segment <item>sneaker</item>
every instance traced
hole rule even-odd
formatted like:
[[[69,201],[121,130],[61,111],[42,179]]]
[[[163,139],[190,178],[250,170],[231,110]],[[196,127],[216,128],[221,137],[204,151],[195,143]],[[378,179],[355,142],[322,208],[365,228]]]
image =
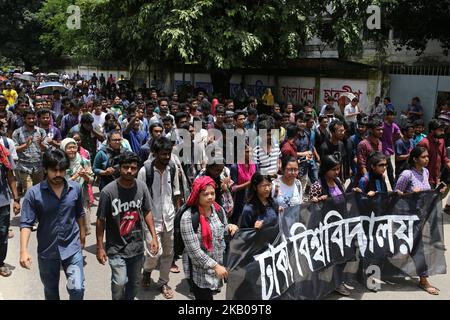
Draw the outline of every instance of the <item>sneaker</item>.
[[[344,283],[341,284],[334,290],[338,293],[344,296],[350,296],[350,292],[346,287]]]
[[[12,273],[12,271],[5,265],[4,265],[0,267],[0,276],[7,277],[9,277]]]

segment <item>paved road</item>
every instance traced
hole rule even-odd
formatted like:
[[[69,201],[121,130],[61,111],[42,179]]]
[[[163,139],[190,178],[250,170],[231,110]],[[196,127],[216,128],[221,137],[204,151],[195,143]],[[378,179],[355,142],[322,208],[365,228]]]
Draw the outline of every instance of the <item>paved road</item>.
[[[22,269],[19,264],[19,217],[13,217],[12,222],[12,228],[15,234],[14,238],[10,239],[8,255],[5,262],[13,268],[13,274],[8,278],[0,277],[0,299],[33,300],[44,299],[43,287],[40,281],[37,266],[36,243],[36,233],[32,233],[29,250],[32,256],[33,262],[31,270]],[[417,280],[407,280],[397,279],[381,284],[381,290],[377,293],[368,292],[356,283],[351,298],[345,298],[333,294],[328,299],[387,300],[395,299],[416,300],[428,299],[432,300],[443,299],[450,300],[450,274],[429,277],[431,282],[441,290],[440,296],[431,296],[417,287]],[[87,263],[85,270],[86,282],[85,299],[94,300],[111,300],[110,283],[111,272],[108,265],[103,266],[98,263],[95,256],[95,235],[91,234],[87,237],[85,254]],[[174,299],[183,300],[193,299],[189,294],[187,283],[183,279],[185,274],[181,273],[177,274],[171,274],[170,284],[175,291]],[[165,300],[157,288],[153,287],[147,290],[141,289],[136,298],[144,300]],[[444,214],[444,234],[450,234],[450,216]],[[62,299],[68,299],[68,295],[65,289],[65,281],[60,281],[60,294]],[[225,299],[225,289],[220,293],[216,295],[214,299],[221,300]],[[151,275],[156,283],[158,276],[158,270]],[[445,240],[446,247],[450,248],[450,240],[449,236]],[[446,261],[450,261],[450,249],[446,254]],[[61,279],[65,279],[63,272],[61,272]],[[92,216],[92,222],[96,219]],[[94,213],[97,208],[93,207]]]

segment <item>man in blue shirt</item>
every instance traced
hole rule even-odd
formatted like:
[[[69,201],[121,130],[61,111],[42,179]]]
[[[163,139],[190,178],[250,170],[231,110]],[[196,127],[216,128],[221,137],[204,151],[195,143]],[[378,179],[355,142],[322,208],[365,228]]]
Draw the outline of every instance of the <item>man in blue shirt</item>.
[[[143,117],[143,112],[138,109],[135,114],[130,114],[128,124],[123,134],[124,138],[128,140],[131,146],[132,151],[138,154],[143,145],[147,142],[148,138],[148,132],[147,132],[141,128],[142,120],[141,122],[141,117]]]
[[[32,227],[36,221],[39,221],[37,232],[38,252],[38,264],[41,280],[44,286],[45,300],[59,300],[59,287],[60,267],[62,266],[67,278],[67,290],[71,300],[82,300],[84,295],[84,278],[82,248],[85,242],[84,215],[81,186],[75,182],[65,179],[66,170],[69,166],[69,162],[64,152],[58,149],[45,152],[43,159],[43,166],[47,175],[47,179],[28,190],[24,198],[22,206],[21,222],[20,263],[23,268],[30,269],[32,261],[27,249]]]

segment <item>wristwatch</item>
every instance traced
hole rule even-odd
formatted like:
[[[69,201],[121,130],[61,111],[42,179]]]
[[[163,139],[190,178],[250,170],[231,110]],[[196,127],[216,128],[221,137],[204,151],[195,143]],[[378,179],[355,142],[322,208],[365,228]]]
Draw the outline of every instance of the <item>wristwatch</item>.
[[[14,199],[14,202],[20,203],[20,198],[16,198],[18,199]]]

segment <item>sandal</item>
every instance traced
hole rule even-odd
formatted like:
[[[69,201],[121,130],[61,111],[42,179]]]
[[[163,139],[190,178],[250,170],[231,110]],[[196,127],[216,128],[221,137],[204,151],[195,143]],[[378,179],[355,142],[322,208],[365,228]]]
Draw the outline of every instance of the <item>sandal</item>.
[[[163,295],[165,299],[169,299],[173,298],[173,294],[174,295],[172,290],[171,287],[166,284],[161,287],[161,292]]]
[[[170,269],[170,272],[175,273],[180,273],[179,267],[174,263],[173,263]]]
[[[424,284],[423,283],[419,283],[419,287],[428,293],[432,295],[439,295],[440,290],[437,288],[428,283]]]
[[[0,276],[7,277],[9,277],[12,273],[12,272],[7,266],[4,266],[0,267]]]

